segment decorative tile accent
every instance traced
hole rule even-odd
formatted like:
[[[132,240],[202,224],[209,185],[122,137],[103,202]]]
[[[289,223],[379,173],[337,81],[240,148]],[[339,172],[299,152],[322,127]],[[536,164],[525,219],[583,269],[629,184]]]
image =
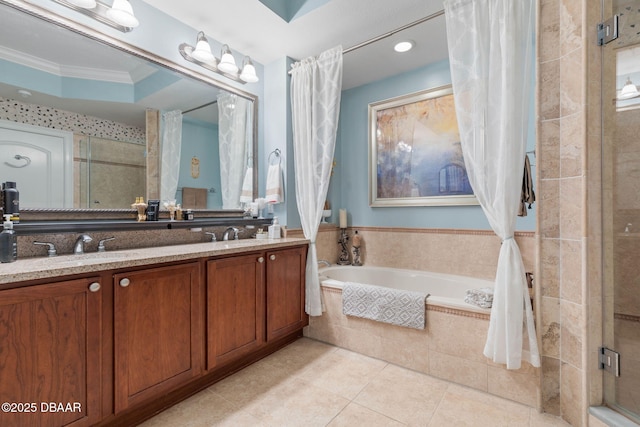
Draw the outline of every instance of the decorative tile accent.
[[[43,127],[74,132],[73,133],[142,144],[146,143],[145,130],[137,127],[105,120],[95,117],[75,113],[35,104],[29,104],[17,100],[0,97],[0,119]]]

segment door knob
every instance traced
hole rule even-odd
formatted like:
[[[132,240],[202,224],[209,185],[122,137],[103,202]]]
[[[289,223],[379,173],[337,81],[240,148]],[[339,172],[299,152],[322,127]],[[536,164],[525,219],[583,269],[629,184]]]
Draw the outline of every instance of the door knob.
[[[100,283],[96,282],[94,282],[89,285],[89,289],[91,292],[95,292],[99,291],[101,287]]]
[[[130,282],[131,281],[127,278],[122,278],[119,283],[121,287],[125,287],[129,286]]]
[[[256,260],[260,263],[263,263],[264,261],[264,257],[260,257]]]
[[[271,261],[272,259],[272,261],[276,259],[276,255],[274,254],[273,254],[269,257]]]

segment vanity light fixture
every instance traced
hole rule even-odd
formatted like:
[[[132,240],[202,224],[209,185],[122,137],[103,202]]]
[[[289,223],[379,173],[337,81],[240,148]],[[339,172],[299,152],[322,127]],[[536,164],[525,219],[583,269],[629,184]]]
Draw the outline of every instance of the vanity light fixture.
[[[98,21],[124,32],[129,32],[139,25],[139,22],[135,16],[131,5],[128,0],[114,0],[112,6],[107,5],[99,0],[51,0],[57,3],[88,16]]]
[[[634,98],[640,96],[640,92],[638,90],[637,86],[631,81],[629,77],[628,77],[626,82],[621,91],[619,97],[618,95],[618,100],[624,100]]]
[[[220,60],[211,53],[211,48],[205,35],[201,30],[197,36],[196,47],[194,47],[186,43],[179,44],[179,52],[186,60],[199,65],[209,70],[222,75],[240,83],[253,83],[259,81],[254,65],[249,56],[244,57],[242,69],[239,69],[228,45],[223,45],[221,52]]]
[[[394,50],[397,52],[401,53],[406,52],[410,50],[414,47],[415,43],[413,41],[409,40],[405,40],[397,43],[394,46]]]

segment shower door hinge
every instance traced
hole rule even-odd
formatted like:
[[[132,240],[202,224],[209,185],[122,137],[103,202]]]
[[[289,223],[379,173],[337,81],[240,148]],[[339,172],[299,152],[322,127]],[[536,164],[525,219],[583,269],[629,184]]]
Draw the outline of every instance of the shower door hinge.
[[[605,347],[599,347],[599,368],[604,370],[615,375],[616,377],[620,377],[620,355],[619,353]]]
[[[597,37],[598,45],[601,46],[610,42],[618,38],[619,34],[618,19],[618,15],[614,15],[609,19],[601,23],[597,24]]]

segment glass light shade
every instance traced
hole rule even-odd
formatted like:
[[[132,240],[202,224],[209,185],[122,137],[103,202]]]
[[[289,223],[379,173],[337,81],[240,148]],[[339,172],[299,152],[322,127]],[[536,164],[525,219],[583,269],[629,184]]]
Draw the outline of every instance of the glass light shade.
[[[79,7],[87,9],[91,9],[95,8],[97,4],[95,0],[67,0],[67,2],[76,6]]]
[[[628,77],[626,82],[620,93],[618,99],[627,99],[639,96],[640,94],[635,84],[632,83],[629,77]]]
[[[195,48],[191,54],[192,57],[202,62],[209,62],[215,60],[215,58],[212,53],[208,41],[203,32],[199,32],[197,38],[197,43]]]
[[[249,83],[253,83],[259,81],[255,68],[250,58],[251,57],[246,56],[244,60],[244,64],[241,72],[239,77],[244,81]]]
[[[222,49],[221,58],[218,67],[221,71],[232,74],[237,73],[238,69],[237,64],[236,66],[235,60],[228,46],[229,45],[224,44]]]
[[[138,26],[139,22],[134,15],[132,7],[128,0],[114,0],[112,7],[106,12],[108,17],[116,23],[125,27],[134,28]]]

